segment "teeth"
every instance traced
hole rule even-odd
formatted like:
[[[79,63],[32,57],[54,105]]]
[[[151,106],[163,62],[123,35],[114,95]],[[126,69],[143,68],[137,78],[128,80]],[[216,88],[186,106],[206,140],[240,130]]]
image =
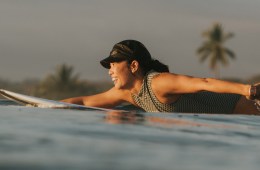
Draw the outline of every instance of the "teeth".
[[[117,79],[116,78],[112,78],[112,81],[116,81]]]

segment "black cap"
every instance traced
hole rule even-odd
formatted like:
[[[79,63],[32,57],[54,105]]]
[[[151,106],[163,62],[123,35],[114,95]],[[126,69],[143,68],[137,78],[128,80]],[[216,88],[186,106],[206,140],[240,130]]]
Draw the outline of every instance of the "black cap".
[[[141,42],[134,40],[124,40],[114,45],[114,46],[108,57],[100,61],[101,65],[106,68],[109,69],[110,67],[110,63],[113,62],[118,62],[128,60],[126,61],[131,61],[136,60],[143,66],[147,63],[148,63],[152,60],[151,56],[149,52],[146,48]]]

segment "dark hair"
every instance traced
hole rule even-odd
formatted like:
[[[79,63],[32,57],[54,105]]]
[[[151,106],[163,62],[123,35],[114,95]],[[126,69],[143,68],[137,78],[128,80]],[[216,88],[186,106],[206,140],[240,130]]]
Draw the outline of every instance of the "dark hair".
[[[151,59],[151,61],[147,64],[149,65],[141,65],[144,72],[145,73],[146,73],[151,70],[153,70],[159,72],[169,72],[169,70],[168,66],[164,64],[157,60]]]
[[[169,72],[168,66],[164,64],[157,60],[152,59],[152,58],[149,52],[145,46],[140,42],[135,40],[124,40],[114,45],[114,46],[109,56],[101,61],[100,60],[101,65],[105,67],[106,68],[110,68],[110,63],[113,62],[118,62],[126,60],[130,63],[134,60],[138,61],[145,75],[149,70],[154,70],[158,72]]]

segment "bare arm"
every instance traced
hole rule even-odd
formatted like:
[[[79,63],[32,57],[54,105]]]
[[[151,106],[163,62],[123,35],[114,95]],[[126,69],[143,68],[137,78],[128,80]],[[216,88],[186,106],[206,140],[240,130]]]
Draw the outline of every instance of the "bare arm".
[[[70,103],[83,105],[97,107],[108,108],[112,108],[124,102],[124,101],[128,101],[128,97],[127,92],[126,92],[122,90],[118,90],[114,88],[111,89],[105,92],[99,94],[88,96],[84,96],[72,98],[70,98],[62,100],[64,102]]]
[[[154,78],[153,82],[154,82],[153,88],[154,87],[160,87],[159,91],[161,91],[161,93],[168,94],[178,94],[189,93],[193,93],[201,91],[209,91],[219,93],[232,93],[247,96],[251,95],[249,93],[250,85],[226,81],[219,80],[211,78],[197,78],[189,76],[180,75],[169,73],[164,73]]]

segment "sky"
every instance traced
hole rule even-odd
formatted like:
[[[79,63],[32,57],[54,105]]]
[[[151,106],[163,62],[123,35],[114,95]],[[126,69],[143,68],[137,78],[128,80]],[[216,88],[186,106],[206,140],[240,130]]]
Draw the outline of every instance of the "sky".
[[[99,61],[108,56],[114,44],[126,39],[134,39],[142,42],[148,49],[153,57],[168,65],[171,72],[199,77],[214,77],[208,66],[208,62],[200,63],[196,50],[203,42],[201,33],[211,27],[213,23],[220,22],[225,31],[234,33],[235,37],[226,42],[225,46],[233,50],[236,54],[236,60],[231,60],[228,67],[221,67],[220,73],[221,77],[234,77],[244,79],[260,74],[260,18],[260,0],[254,0],[132,0],[19,0],[0,0],[0,78],[15,81],[21,81],[25,79],[42,79],[48,74],[53,73],[58,65],[65,63],[74,67],[75,73],[79,73],[81,79],[92,80],[110,80],[107,70],[101,67]]]

